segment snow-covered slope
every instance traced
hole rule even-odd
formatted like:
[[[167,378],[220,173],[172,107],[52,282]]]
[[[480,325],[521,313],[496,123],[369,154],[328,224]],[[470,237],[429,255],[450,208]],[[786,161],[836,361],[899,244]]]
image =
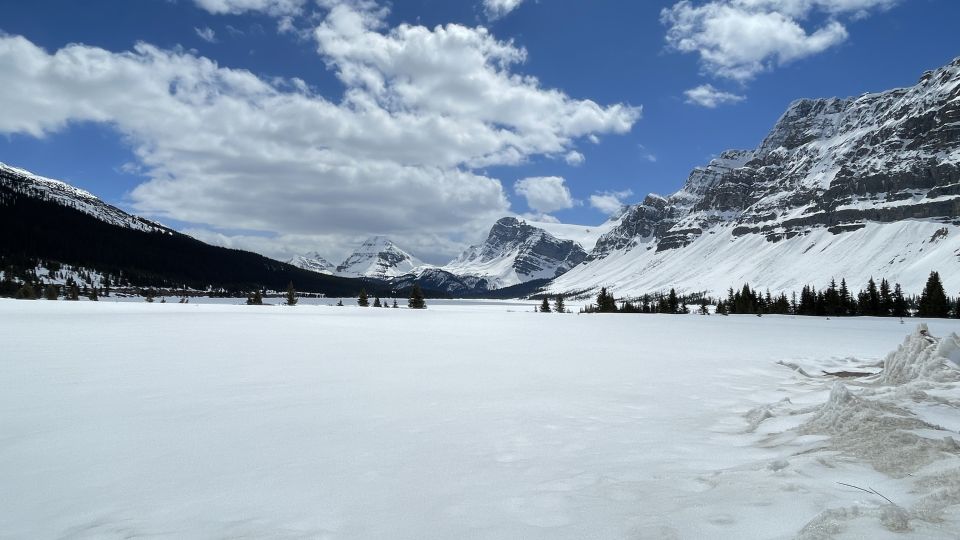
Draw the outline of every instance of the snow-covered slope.
[[[75,209],[108,223],[140,231],[172,233],[173,231],[155,222],[129,214],[105,202],[88,192],[60,181],[43,177],[22,169],[0,163],[0,186],[6,187],[17,193],[44,200]]]
[[[959,59],[941,69],[925,73],[916,86],[846,99],[799,100],[792,103],[760,146],[753,150],[726,151],[708,165],[694,170],[681,190],[668,197],[649,195],[642,203],[629,208],[616,226],[599,239],[586,262],[560,277],[550,286],[553,292],[589,291],[607,285],[619,295],[635,295],[675,287],[683,291],[705,291],[719,293],[744,282],[773,290],[794,289],[807,282],[822,286],[832,277],[845,277],[853,287],[861,287],[871,275],[901,282],[907,292],[918,293],[931,270],[938,270],[950,291],[960,290],[960,63]]]
[[[369,277],[381,279],[387,279],[411,273],[417,268],[425,265],[413,256],[398,247],[385,237],[381,236],[373,236],[368,239],[340,265],[336,269],[337,274],[346,277]]]
[[[588,254],[580,244],[572,240],[561,240],[542,228],[512,217],[505,217],[496,222],[484,243],[469,248],[456,259],[442,269],[459,276],[473,276],[487,279],[489,288],[503,288],[536,279],[553,278],[564,273],[584,260]],[[576,226],[566,226],[570,234],[589,237],[589,233]]]
[[[296,256],[285,262],[302,269],[324,274],[333,274],[335,270],[335,265],[326,260],[318,252],[313,252],[302,255]]]

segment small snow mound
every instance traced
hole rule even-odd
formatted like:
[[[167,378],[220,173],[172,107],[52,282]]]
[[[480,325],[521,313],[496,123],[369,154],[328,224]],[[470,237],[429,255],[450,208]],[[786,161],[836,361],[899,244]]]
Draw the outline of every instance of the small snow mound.
[[[831,437],[830,447],[868,462],[877,470],[895,477],[903,477],[940,458],[943,452],[956,454],[957,450],[946,441],[930,439],[915,435],[914,431],[938,428],[917,418],[910,412],[890,404],[869,400],[853,394],[842,382],[835,382],[832,388],[829,399],[815,411],[812,417],[798,428],[801,434],[827,435]]]
[[[956,368],[960,363],[960,342],[955,333],[941,340],[930,335],[926,324],[920,324],[914,332],[907,337],[902,345],[884,359],[883,370],[877,382],[887,385],[899,385],[920,379],[926,379],[942,382],[960,379],[956,370],[946,363],[948,359]]]

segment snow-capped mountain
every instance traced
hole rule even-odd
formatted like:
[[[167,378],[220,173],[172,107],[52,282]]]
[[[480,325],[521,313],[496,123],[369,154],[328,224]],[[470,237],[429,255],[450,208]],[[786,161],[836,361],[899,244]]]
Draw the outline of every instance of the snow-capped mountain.
[[[158,232],[172,234],[172,230],[160,224],[125,212],[103,201],[89,192],[75,187],[61,181],[43,177],[22,169],[0,163],[0,184],[15,193],[19,193],[33,198],[55,203],[59,205],[75,209],[110,224],[145,232]]]
[[[381,279],[388,279],[411,273],[417,268],[425,265],[419,260],[398,247],[386,237],[380,236],[373,236],[364,241],[359,248],[348,257],[336,269],[337,275],[348,277],[367,277]]]
[[[335,265],[326,260],[318,252],[313,252],[302,255],[295,256],[285,262],[302,269],[324,274],[333,274],[336,268]]]
[[[512,217],[505,217],[496,222],[484,243],[469,248],[442,269],[460,276],[474,276],[486,279],[490,288],[503,288],[536,279],[553,278],[564,273],[587,258],[587,253],[580,244],[572,240],[562,240],[543,229]],[[577,228],[582,235],[583,228]]]
[[[844,99],[802,99],[792,103],[757,149],[729,151],[691,173],[682,189],[667,197],[652,195],[627,210],[616,226],[598,240],[587,261],[554,281],[549,289],[554,292],[590,291],[605,285],[624,297],[671,288],[718,293],[744,282],[773,290],[794,290],[809,282],[822,286],[833,277],[845,277],[853,288],[862,286],[872,275],[900,282],[908,292],[918,293],[931,270],[938,270],[950,291],[960,290],[960,62],[960,58],[943,68],[925,73],[916,86]]]

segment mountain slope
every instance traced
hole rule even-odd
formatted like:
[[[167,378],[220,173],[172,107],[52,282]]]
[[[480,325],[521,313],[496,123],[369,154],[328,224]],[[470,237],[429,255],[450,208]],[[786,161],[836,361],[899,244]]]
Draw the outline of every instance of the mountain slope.
[[[552,292],[590,291],[606,285],[622,295],[637,295],[674,286],[683,291],[722,292],[745,281],[770,290],[792,290],[805,283],[824,284],[832,278],[846,277],[853,288],[862,286],[871,275],[901,282],[908,292],[919,292],[931,269],[939,270],[951,292],[960,288],[960,120],[960,59],[940,69],[925,73],[916,86],[846,99],[799,100],[792,103],[757,149],[725,152],[705,167],[693,170],[683,188],[667,198],[653,195],[628,209],[617,226],[600,238],[587,261],[551,283]]]
[[[376,289],[367,282],[317,274],[252,253],[209,245],[155,223],[130,215],[84,191],[10,167],[2,167],[0,171],[0,256],[9,264],[29,265],[38,259],[59,262],[122,276],[133,285],[177,287],[186,286],[195,289],[220,288],[237,291],[250,290],[260,287],[283,291],[291,280],[299,290],[323,293],[333,296],[352,296],[365,286],[370,290]]]
[[[496,222],[484,243],[470,248],[442,269],[459,276],[475,276],[485,279],[491,289],[507,287],[533,280],[553,278],[564,273],[584,260],[588,254],[579,244],[571,240],[561,240],[544,230],[512,217],[505,217]]]
[[[335,265],[323,258],[318,252],[312,252],[304,255],[298,255],[286,261],[286,263],[296,267],[318,273],[332,275],[335,270]]]

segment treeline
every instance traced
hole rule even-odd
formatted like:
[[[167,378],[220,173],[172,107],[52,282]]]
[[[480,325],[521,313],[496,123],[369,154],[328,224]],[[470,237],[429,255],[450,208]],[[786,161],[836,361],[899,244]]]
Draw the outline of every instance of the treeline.
[[[645,295],[633,301],[625,300],[618,306],[613,294],[603,287],[597,297],[596,303],[583,307],[579,312],[584,313],[645,313],[684,314],[689,313],[685,299],[677,295],[675,289],[671,288],[667,295]]]
[[[932,271],[920,296],[906,296],[898,282],[891,285],[887,279],[881,279],[879,285],[872,277],[863,289],[854,294],[842,278],[839,284],[833,279],[826,288],[819,290],[809,284],[797,293],[772,295],[769,290],[762,292],[745,284],[738,290],[730,288],[725,299],[713,299],[703,295],[680,296],[672,288],[668,294],[647,295],[631,300],[622,300],[619,304],[606,288],[602,288],[595,303],[581,309],[581,313],[650,313],[689,314],[688,304],[698,305],[697,313],[710,314],[709,305],[715,305],[716,314],[774,314],[816,316],[864,316],[891,317],[960,318],[960,297],[952,299],[947,295],[938,272]]]
[[[947,295],[938,272],[932,271],[919,297],[907,297],[899,283],[890,284],[888,280],[881,279],[879,286],[873,278],[869,279],[866,287],[854,295],[848,287],[845,278],[839,284],[833,279],[825,289],[818,290],[812,285],[804,286],[799,293],[793,292],[789,299],[785,293],[772,297],[769,291],[761,293],[745,284],[741,290],[735,291],[731,288],[726,299],[716,303],[716,312],[722,314],[785,314],[815,316],[851,316],[908,317],[914,314],[919,317],[934,318],[960,317],[960,299],[950,299]]]

